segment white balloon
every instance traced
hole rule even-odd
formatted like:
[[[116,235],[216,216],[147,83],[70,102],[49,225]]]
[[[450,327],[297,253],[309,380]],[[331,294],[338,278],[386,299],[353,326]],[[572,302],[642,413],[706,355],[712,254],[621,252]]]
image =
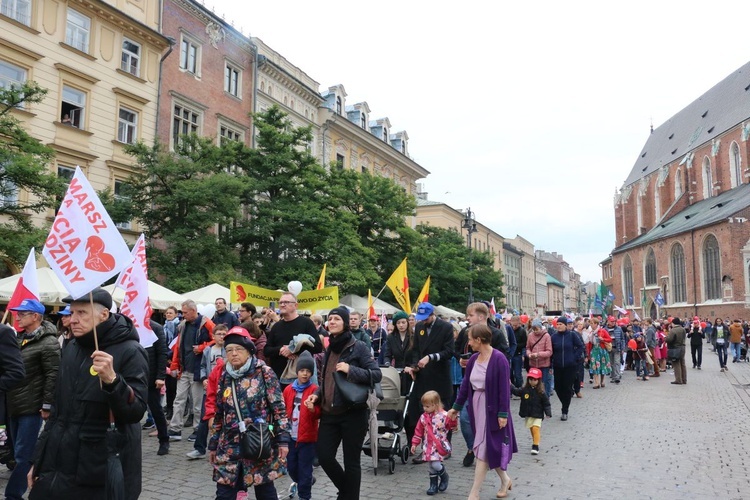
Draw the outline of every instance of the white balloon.
[[[203,310],[201,314],[209,319],[213,317],[216,311],[216,308],[214,304],[205,304]]]
[[[302,291],[303,287],[302,283],[298,281],[292,281],[288,283],[288,291],[295,295],[296,296]]]

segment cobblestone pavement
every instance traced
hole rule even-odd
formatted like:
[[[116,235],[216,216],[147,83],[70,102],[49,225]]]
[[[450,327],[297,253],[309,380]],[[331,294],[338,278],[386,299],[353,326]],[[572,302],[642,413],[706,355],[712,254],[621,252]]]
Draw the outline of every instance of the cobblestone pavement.
[[[699,497],[725,500],[750,498],[750,484],[748,480],[750,437],[745,429],[750,413],[750,363],[729,363],[729,373],[720,373],[717,357],[706,346],[702,371],[688,369],[688,385],[682,386],[670,385],[674,377],[669,373],[645,382],[636,380],[635,372],[625,371],[622,383],[594,391],[587,382],[582,399],[573,399],[568,422],[559,421],[560,403],[554,395],[552,400],[553,418],[545,421],[542,430],[541,454],[530,456],[531,438],[521,418],[517,416],[519,401],[513,400],[514,422],[519,449],[508,468],[514,484],[508,498],[561,499],[593,498],[598,499],[628,498],[668,500]],[[208,463],[203,460],[188,461],[184,454],[193,449],[187,441],[172,443],[170,455],[163,457],[156,456],[157,442],[143,433],[143,500],[200,499],[214,498],[215,488]],[[371,458],[362,455],[362,499],[384,500],[389,499],[424,498],[428,480],[425,466],[397,463],[395,473],[388,474],[386,461],[381,461],[377,476],[373,474]],[[449,491],[434,497],[442,500],[465,499],[473,479],[473,469],[460,465],[466,449],[460,434],[454,437],[454,458],[445,461],[451,477]],[[317,469],[313,497],[317,499],[334,499],[337,493],[321,469]],[[484,483],[481,499],[493,499],[501,482],[492,472]],[[277,480],[279,493],[289,486],[289,478]],[[8,470],[0,471],[0,488],[7,482]]]

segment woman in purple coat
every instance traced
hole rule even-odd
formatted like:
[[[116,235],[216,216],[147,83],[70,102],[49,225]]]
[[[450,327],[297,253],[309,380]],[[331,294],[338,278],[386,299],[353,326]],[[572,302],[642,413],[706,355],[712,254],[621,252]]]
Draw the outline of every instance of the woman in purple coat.
[[[453,407],[449,412],[449,417],[455,420],[465,404],[469,401],[468,411],[475,440],[473,450],[476,460],[474,483],[468,498],[472,500],[479,500],[482,484],[489,468],[495,470],[501,480],[501,487],[497,494],[497,498],[504,498],[512,487],[512,481],[506,470],[513,454],[518,451],[510,411],[510,368],[506,357],[491,346],[492,332],[486,324],[476,324],[469,329],[469,345],[475,353],[468,362],[465,375],[458,395]]]

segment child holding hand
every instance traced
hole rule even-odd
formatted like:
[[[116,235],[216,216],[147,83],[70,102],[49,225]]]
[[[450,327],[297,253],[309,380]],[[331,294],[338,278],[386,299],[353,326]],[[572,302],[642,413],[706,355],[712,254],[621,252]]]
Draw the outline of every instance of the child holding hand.
[[[443,407],[439,394],[435,391],[428,391],[420,398],[424,412],[419,418],[411,444],[411,453],[415,455],[417,446],[423,442],[423,454],[422,458],[428,466],[430,482],[429,490],[425,491],[427,495],[435,495],[438,491],[443,492],[447,490],[449,480],[449,476],[442,461],[451,451],[451,446],[448,440],[448,432],[456,428],[457,420],[449,419]]]
[[[523,388],[511,387],[511,392],[515,395],[521,397],[521,401],[519,415],[524,418],[526,427],[530,429],[532,437],[532,449],[531,454],[536,455],[539,453],[539,446],[541,434],[541,425],[545,415],[551,418],[551,406],[550,401],[546,394],[543,382],[541,381],[542,373],[538,368],[531,368],[528,373],[527,378],[527,382]]]

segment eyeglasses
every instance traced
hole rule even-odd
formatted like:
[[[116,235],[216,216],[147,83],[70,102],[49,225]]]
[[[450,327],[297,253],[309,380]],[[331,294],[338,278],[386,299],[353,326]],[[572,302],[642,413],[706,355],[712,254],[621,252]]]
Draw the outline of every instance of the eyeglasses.
[[[21,312],[17,312],[17,317],[22,318],[20,317],[25,317],[36,313],[29,311],[19,311]]]
[[[277,304],[282,305],[287,305],[296,304],[296,301],[281,301]]]

